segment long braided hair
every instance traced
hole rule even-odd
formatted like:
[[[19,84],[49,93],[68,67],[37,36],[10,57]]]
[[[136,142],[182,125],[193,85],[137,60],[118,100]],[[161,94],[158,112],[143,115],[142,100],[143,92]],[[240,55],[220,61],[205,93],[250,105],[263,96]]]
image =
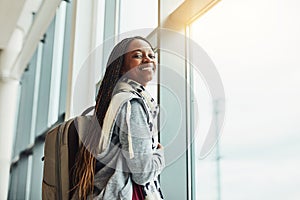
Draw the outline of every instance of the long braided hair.
[[[138,39],[142,40],[148,43],[152,49],[151,45],[144,37],[136,36],[132,37],[124,39],[115,46],[112,51],[107,62],[105,74],[102,80],[96,99],[95,114],[99,123],[100,127],[102,127],[104,119],[106,113],[112,97],[112,94],[117,83],[123,75],[124,61],[124,57],[126,53],[127,49],[132,40]],[[89,136],[87,137],[89,146],[83,145],[80,147],[75,164],[74,176],[74,180],[75,186],[78,192],[77,199],[86,199],[89,194],[93,193],[94,183],[95,168],[96,164],[96,159],[94,156],[97,152],[97,147],[100,140],[100,133],[95,135]]]

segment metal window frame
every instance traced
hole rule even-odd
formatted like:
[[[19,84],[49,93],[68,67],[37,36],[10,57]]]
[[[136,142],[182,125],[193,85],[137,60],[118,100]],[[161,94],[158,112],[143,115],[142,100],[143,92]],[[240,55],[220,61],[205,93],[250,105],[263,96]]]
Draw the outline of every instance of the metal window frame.
[[[186,0],[168,15],[163,15],[165,14],[163,8],[166,7],[170,7],[171,1],[163,1],[159,0],[159,27],[164,28],[170,29],[181,33],[185,35],[185,53],[186,61],[183,65],[185,69],[185,78],[189,81],[193,81],[193,76],[191,68],[188,63],[189,49],[188,43],[189,33],[189,25],[195,20],[201,16],[209,10],[216,4],[221,0],[204,0],[198,1],[190,0]],[[192,100],[193,100],[192,94],[191,90],[194,88],[189,88],[187,84],[184,92],[186,96],[185,102],[186,102],[185,106],[186,114],[185,118],[186,132],[186,139],[182,143],[182,145],[186,145],[187,149],[186,153],[182,157],[183,159],[175,162],[175,165],[181,166],[185,166],[185,169],[181,169],[182,173],[185,173],[185,180],[181,179],[182,180],[176,183],[175,187],[170,187],[169,191],[165,192],[170,193],[174,192],[176,193],[175,197],[180,195],[180,198],[184,197],[189,200],[196,199],[195,182],[195,159],[193,137],[194,133],[193,108]],[[173,171],[164,178],[170,179],[177,174],[181,172],[177,171]],[[162,95],[159,91],[159,104],[163,104],[165,102],[161,102]],[[158,71],[159,79],[159,83],[163,77],[161,77],[161,71]],[[161,54],[158,58],[163,59]],[[164,134],[160,134],[161,137],[164,137]],[[158,40],[158,43],[162,42]],[[183,190],[184,187],[187,190]]]

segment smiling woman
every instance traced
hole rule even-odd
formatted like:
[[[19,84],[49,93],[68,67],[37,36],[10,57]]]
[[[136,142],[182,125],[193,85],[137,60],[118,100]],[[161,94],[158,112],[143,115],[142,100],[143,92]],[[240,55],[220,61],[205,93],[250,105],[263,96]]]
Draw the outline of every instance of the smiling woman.
[[[156,64],[155,55],[151,47],[147,41],[139,39],[135,40],[133,40],[128,47],[127,51],[128,51],[125,56],[124,67],[123,71],[124,75],[125,76],[134,80],[138,82],[144,86],[146,86],[147,83],[153,79],[154,74],[156,70]]]
[[[145,39],[141,37],[133,37],[124,39],[115,46],[109,58],[105,74],[101,83],[96,102],[95,114],[101,127],[106,130],[105,127],[109,126],[108,131],[99,130],[96,135],[87,138],[87,143],[81,145],[76,162],[74,175],[75,179],[73,185],[76,185],[76,189],[73,199],[84,199],[91,196],[97,196],[97,199],[136,199],[140,200],[145,199],[164,199],[159,184],[158,177],[165,165],[163,147],[158,141],[158,137],[155,122],[158,112],[158,107],[154,100],[145,89],[148,82],[152,80],[156,67],[155,57],[150,43]],[[112,115],[112,110],[118,110]],[[113,124],[108,123],[113,119]],[[98,148],[100,143],[100,151]]]

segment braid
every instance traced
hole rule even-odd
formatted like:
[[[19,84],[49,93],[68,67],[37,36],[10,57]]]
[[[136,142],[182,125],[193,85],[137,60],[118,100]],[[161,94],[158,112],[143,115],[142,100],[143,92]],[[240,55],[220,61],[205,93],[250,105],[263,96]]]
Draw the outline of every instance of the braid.
[[[98,121],[99,119],[100,126],[102,126],[104,118],[105,115],[112,97],[112,93],[114,89],[121,76],[121,70],[123,63],[123,59],[124,61],[123,55],[125,52],[127,47],[131,40],[127,39],[130,41],[124,41],[124,40],[117,45],[113,50],[109,58],[105,74],[102,80],[98,93],[96,101],[95,112],[97,116]]]

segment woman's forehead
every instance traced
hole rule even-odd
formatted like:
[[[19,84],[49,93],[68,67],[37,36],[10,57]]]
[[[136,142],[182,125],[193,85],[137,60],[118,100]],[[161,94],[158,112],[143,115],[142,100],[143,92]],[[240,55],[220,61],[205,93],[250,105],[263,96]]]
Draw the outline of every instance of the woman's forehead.
[[[150,45],[145,41],[140,39],[133,39],[135,40],[131,41],[129,45],[127,50],[128,52],[131,51],[139,50],[152,51],[152,49]]]

